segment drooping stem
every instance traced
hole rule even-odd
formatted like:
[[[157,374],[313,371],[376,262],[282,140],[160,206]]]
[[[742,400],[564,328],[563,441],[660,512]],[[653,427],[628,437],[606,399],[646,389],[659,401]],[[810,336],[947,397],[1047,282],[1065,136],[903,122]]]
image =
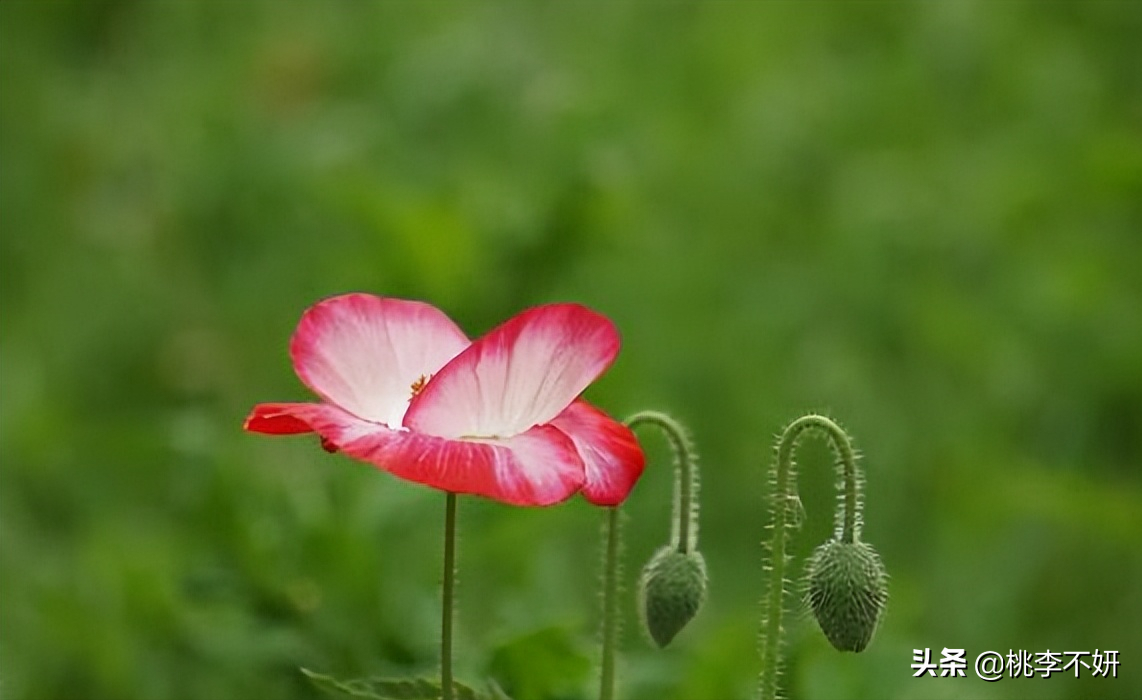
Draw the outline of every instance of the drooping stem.
[[[654,411],[643,411],[630,416],[624,424],[632,430],[644,424],[657,425],[668,437],[675,459],[675,471],[671,547],[682,553],[688,553],[696,550],[698,529],[697,476],[696,458],[685,429],[667,415]],[[620,560],[622,548],[621,513],[617,506],[607,509],[604,530],[605,549],[604,562],[602,640],[600,686],[600,700],[613,700],[615,694],[616,664],[615,660],[619,636],[618,592],[621,566]]]
[[[837,457],[841,491],[836,516],[836,535],[842,542],[851,543],[859,536],[860,516],[859,481],[854,452],[847,434],[835,422],[821,415],[810,414],[793,421],[784,431],[779,442],[772,474],[771,525],[769,580],[763,611],[765,615],[760,640],[761,663],[760,696],[762,700],[773,700],[777,697],[778,655],[781,640],[785,590],[787,527],[791,513],[798,513],[800,502],[796,487],[793,454],[801,434],[813,428],[825,433]]]
[[[615,693],[615,656],[618,639],[618,580],[621,527],[619,507],[606,508],[605,535],[606,542],[604,572],[601,671],[600,680],[600,700],[613,700]]]
[[[695,452],[687,432],[683,427],[668,415],[655,411],[643,411],[630,416],[625,424],[633,430],[643,424],[655,425],[661,429],[669,441],[675,457],[674,494],[672,517],[672,530],[671,545],[683,554],[696,550],[698,539],[698,499],[699,477]]]
[[[441,684],[443,700],[453,700],[454,692],[452,662],[453,619],[455,576],[456,525],[457,501],[456,494],[448,492],[446,498],[444,557],[441,639]]]

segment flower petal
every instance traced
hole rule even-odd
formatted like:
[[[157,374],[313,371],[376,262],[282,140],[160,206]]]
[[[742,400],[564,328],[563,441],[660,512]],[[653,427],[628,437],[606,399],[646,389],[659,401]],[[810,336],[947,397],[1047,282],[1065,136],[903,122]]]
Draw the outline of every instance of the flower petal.
[[[576,400],[549,424],[564,433],[572,440],[584,463],[586,480],[582,495],[591,503],[602,506],[617,506],[625,500],[643,472],[645,464],[645,455],[633,432],[629,428],[583,400]]]
[[[254,407],[244,423],[244,429],[250,432],[279,435],[300,434],[314,431],[307,422],[297,417],[294,413],[294,407],[308,404],[282,404],[259,404]]]
[[[553,427],[541,426],[507,439],[471,441],[452,440],[413,433],[362,420],[335,406],[311,403],[293,403],[258,406],[247,421],[247,428],[259,432],[273,432],[257,428],[295,425],[286,422],[291,420],[320,434],[323,446],[330,451],[337,450],[402,478],[446,491],[480,495],[513,505],[546,506],[566,500],[583,486],[585,478],[583,463],[570,438]]]
[[[283,435],[317,432],[322,439],[329,442],[328,447],[337,447],[342,442],[350,441],[378,430],[388,430],[382,425],[363,420],[334,405],[321,403],[278,403],[274,404],[260,404],[254,407],[244,426],[247,431],[266,434]]]
[[[419,433],[450,438],[475,437],[508,437],[521,434],[556,417],[613,362],[621,346],[618,331],[607,318],[578,304],[555,304],[528,309],[489,332],[445,365],[411,402],[403,424]]]
[[[467,337],[444,313],[426,303],[355,293],[325,299],[305,312],[291,340],[290,353],[297,374],[308,387],[328,402],[341,407],[361,418],[399,427],[413,392],[412,385],[422,378],[428,378],[469,345]]]
[[[476,494],[513,505],[540,506],[550,505],[567,499],[581,488],[585,480],[583,464],[572,442],[562,432],[547,426],[539,426],[522,434],[510,438],[493,440],[453,440],[404,431],[381,430],[347,442],[333,441],[345,454],[371,463],[399,477],[450,492]]]

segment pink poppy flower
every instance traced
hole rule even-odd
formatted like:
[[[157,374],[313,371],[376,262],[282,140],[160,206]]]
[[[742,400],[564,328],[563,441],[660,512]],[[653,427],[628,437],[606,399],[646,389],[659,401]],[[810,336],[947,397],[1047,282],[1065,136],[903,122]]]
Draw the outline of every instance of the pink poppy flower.
[[[612,364],[621,344],[616,327],[602,315],[576,304],[552,304],[526,310],[472,343],[443,312],[426,303],[355,293],[326,299],[306,310],[290,343],[290,353],[297,376],[323,400],[318,403],[277,403],[256,405],[244,424],[247,431],[277,435],[316,432],[327,450],[342,452],[402,478],[450,492],[476,494],[514,505],[551,505],[580,492],[593,504],[611,506],[623,502],[643,471],[645,456],[631,430],[577,397]]]

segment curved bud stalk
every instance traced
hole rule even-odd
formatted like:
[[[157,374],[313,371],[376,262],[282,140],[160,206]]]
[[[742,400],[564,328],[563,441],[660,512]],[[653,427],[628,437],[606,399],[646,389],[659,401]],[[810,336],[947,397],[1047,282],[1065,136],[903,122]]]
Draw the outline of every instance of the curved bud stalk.
[[[768,589],[763,600],[763,619],[759,646],[761,659],[760,696],[763,700],[774,700],[778,695],[779,660],[786,581],[788,531],[798,528],[804,512],[796,490],[793,454],[801,435],[812,430],[824,433],[837,459],[838,497],[834,538],[816,549],[807,565],[808,601],[819,626],[832,645],[839,650],[859,652],[869,643],[887,599],[887,574],[872,546],[860,541],[861,513],[861,476],[849,437],[839,425],[825,416],[809,414],[794,421],[784,430],[778,442],[771,477],[771,536],[768,545],[770,556]]]
[[[679,552],[684,553],[695,551],[697,546],[700,507],[698,497],[700,481],[696,450],[687,430],[677,421],[664,413],[653,411],[643,411],[630,416],[625,423],[633,430],[643,425],[653,425],[658,427],[669,441],[673,454],[674,473],[671,540],[670,546]]]
[[[706,600],[708,581],[704,559],[697,549],[699,512],[698,492],[700,484],[695,450],[687,432],[678,422],[665,414],[646,410],[628,418],[627,425],[633,429],[643,424],[658,426],[670,442],[674,455],[674,492],[670,543],[657,551],[643,568],[640,579],[639,598],[644,629],[657,647],[664,648],[692,620]]]
[[[674,483],[671,538],[669,544],[658,551],[644,568],[640,579],[639,596],[643,622],[649,636],[660,647],[665,647],[697,613],[706,598],[707,579],[705,563],[697,548],[699,512],[698,494],[699,480],[696,455],[686,430],[668,415],[654,411],[642,411],[631,416],[624,422],[632,431],[643,425],[656,425],[668,439],[674,456]],[[604,525],[605,546],[600,700],[612,700],[615,696],[615,652],[618,642],[618,618],[617,603],[621,548],[621,513],[615,508],[608,508]]]

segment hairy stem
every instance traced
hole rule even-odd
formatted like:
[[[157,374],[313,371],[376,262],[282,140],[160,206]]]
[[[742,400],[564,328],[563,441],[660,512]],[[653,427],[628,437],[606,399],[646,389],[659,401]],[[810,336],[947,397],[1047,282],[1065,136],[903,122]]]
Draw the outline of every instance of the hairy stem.
[[[697,496],[699,476],[696,457],[686,430],[668,415],[655,411],[643,411],[630,416],[626,421],[626,425],[633,430],[644,424],[655,425],[661,429],[671,444],[675,464],[673,512],[672,517],[672,544],[680,553],[688,553],[696,550],[698,535],[698,500]]]
[[[835,422],[821,415],[810,414],[793,421],[784,431],[779,441],[772,479],[770,557],[768,589],[763,604],[764,619],[760,640],[761,665],[760,696],[762,700],[776,700],[779,670],[779,647],[781,642],[787,557],[786,549],[789,515],[800,503],[795,482],[793,453],[802,434],[809,430],[819,430],[826,435],[837,457],[843,491],[836,516],[838,537],[845,543],[852,543],[859,534],[859,484],[854,452],[847,434]]]
[[[845,543],[853,543],[859,532],[860,505],[859,500],[859,476],[854,450],[847,434],[837,423],[824,416],[812,414],[801,417],[790,424],[784,432],[779,450],[779,462],[783,456],[788,464],[792,464],[792,453],[800,437],[805,431],[814,429],[824,433],[837,457],[841,480],[840,507],[836,515],[838,538]],[[795,488],[792,496],[796,498]]]
[[[453,618],[455,578],[456,522],[457,506],[457,494],[448,492],[446,498],[444,557],[441,640],[441,683],[443,700],[453,700],[454,694],[452,662]]]
[[[664,432],[670,442],[675,458],[675,472],[671,546],[684,554],[696,549],[698,516],[696,459],[685,430],[667,415],[653,411],[643,411],[630,416],[624,423],[632,430],[644,424],[654,424]],[[615,693],[615,659],[619,636],[618,593],[620,564],[619,560],[622,547],[621,514],[618,506],[608,508],[604,527],[605,550],[604,563],[602,641],[600,687],[600,700],[613,700]]]
[[[615,696],[615,655],[618,638],[618,579],[621,526],[619,507],[606,508],[605,535],[606,547],[605,552],[603,602],[602,643],[600,686],[599,700],[613,700]]]

